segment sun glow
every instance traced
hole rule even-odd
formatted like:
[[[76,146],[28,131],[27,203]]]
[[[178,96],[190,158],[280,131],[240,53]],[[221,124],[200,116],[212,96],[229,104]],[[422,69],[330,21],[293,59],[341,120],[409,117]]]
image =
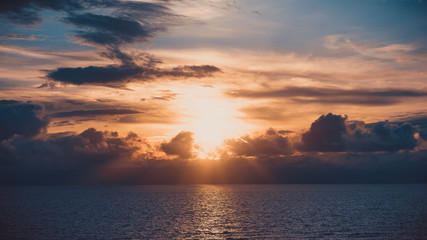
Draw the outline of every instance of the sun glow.
[[[237,137],[247,126],[238,117],[237,106],[229,100],[220,95],[215,89],[209,88],[203,88],[195,97],[194,93],[191,98],[186,99],[186,107],[189,113],[189,116],[186,120],[186,129],[194,133],[195,144],[198,146],[197,153],[200,158],[216,158],[217,154],[216,150],[223,142],[226,138]]]

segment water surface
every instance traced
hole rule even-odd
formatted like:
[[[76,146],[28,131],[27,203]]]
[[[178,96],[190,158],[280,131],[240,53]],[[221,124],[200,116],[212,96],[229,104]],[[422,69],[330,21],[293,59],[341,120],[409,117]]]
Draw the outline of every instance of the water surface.
[[[414,185],[226,185],[152,186],[48,186],[26,187],[0,187],[0,239],[126,239],[161,238],[324,238],[427,239],[427,185]]]

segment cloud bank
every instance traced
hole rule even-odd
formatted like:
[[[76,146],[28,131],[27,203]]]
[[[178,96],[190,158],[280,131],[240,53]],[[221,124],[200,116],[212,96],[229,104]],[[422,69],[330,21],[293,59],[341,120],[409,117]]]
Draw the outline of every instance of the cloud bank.
[[[291,131],[268,129],[266,131],[226,140],[219,160],[210,160],[200,159],[197,155],[198,146],[194,140],[192,132],[182,131],[172,138],[155,147],[136,134],[131,132],[122,138],[117,132],[101,131],[91,128],[77,134],[69,132],[50,134],[40,134],[49,123],[40,112],[42,108],[38,105],[10,100],[1,100],[2,126],[9,126],[1,130],[0,155],[0,185],[29,184],[174,184],[207,183],[402,183],[427,182],[427,150],[421,147],[425,142],[424,134],[426,130],[425,119],[420,118],[403,122],[378,122],[369,124],[359,121],[349,121],[347,117],[330,113],[321,116],[313,122],[308,130],[300,134]],[[86,112],[63,112],[72,116],[91,114]],[[26,125],[25,129],[19,128],[20,125]]]
[[[395,151],[402,150],[413,150],[418,144],[418,140],[414,137],[418,129],[409,122],[398,123],[380,122],[369,124],[360,121],[346,122],[347,118],[340,115],[335,115],[330,113],[321,117],[312,123],[309,131],[305,132],[302,136],[302,143],[299,148],[303,151],[330,152],[343,152],[347,151],[356,152]]]

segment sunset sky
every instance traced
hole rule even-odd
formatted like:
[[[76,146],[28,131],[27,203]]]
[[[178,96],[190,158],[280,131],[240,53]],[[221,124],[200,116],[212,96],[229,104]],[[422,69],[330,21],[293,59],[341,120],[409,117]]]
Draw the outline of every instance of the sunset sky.
[[[206,0],[123,1],[117,0],[21,0],[0,2],[0,184],[57,183],[183,183],[216,182],[222,183],[307,182],[427,182],[427,3],[421,0],[393,1],[366,0],[358,1]]]

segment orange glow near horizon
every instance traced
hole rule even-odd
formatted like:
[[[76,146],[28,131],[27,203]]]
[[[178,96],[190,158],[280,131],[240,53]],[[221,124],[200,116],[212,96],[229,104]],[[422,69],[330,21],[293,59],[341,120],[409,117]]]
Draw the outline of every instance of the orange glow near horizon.
[[[194,133],[194,138],[195,144],[199,147],[198,152],[198,156],[201,158],[216,158],[216,150],[223,142],[227,138],[236,137],[244,131],[248,129],[249,126],[238,118],[239,114],[236,104],[229,100],[221,96],[220,92],[213,88],[208,88],[204,87],[190,90],[194,91],[192,95],[186,95],[183,100],[188,114],[188,118],[182,120],[185,122],[184,128]]]

